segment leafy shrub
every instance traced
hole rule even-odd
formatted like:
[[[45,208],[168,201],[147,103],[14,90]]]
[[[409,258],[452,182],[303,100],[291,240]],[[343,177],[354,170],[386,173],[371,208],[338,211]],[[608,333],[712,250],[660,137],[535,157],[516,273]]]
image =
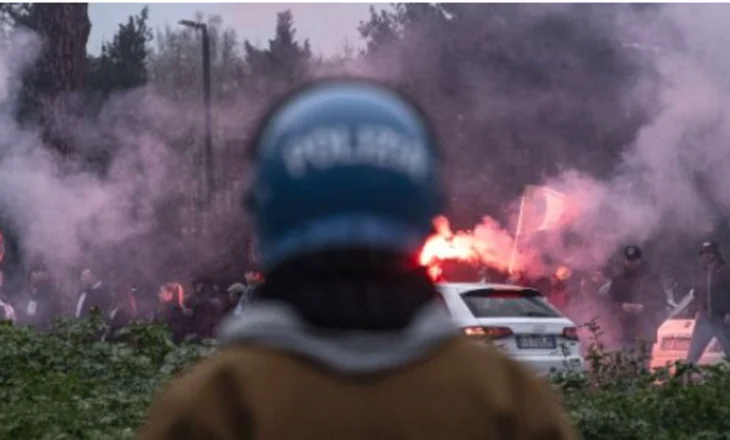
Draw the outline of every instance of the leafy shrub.
[[[144,325],[127,327],[117,335],[116,342],[97,342],[101,325],[93,321],[62,321],[52,333],[42,334],[23,328],[0,326],[0,439],[130,439],[141,422],[155,390],[167,381],[184,366],[210,353],[215,347],[211,344],[193,344],[174,345],[162,327]],[[690,387],[666,371],[653,372],[645,371],[635,357],[625,353],[609,354],[603,352],[600,343],[595,342],[589,355],[590,373],[584,375],[570,374],[553,376],[553,384],[562,391],[566,407],[585,440],[644,440],[725,439],[730,429],[730,368],[725,364],[693,370],[699,377]]]
[[[127,439],[132,437],[148,406],[154,391],[182,366],[199,359],[210,351],[212,347],[201,345],[186,345],[177,347],[170,341],[164,328],[152,326],[133,326],[124,330],[122,336],[128,341],[115,343],[97,342],[100,326],[95,321],[67,321],[58,323],[54,332],[41,334],[28,329],[5,326],[0,327],[0,439]]]
[[[593,323],[586,324],[593,336],[589,342],[587,359],[589,373],[582,375],[573,374],[554,375],[552,383],[562,391],[564,403],[575,424],[585,440],[631,440],[650,439],[654,440],[725,439],[730,437],[730,399],[726,399],[730,391],[730,364],[724,363],[712,366],[690,367],[678,362],[670,369],[650,370],[646,368],[649,351],[608,353],[601,341],[601,330]]]

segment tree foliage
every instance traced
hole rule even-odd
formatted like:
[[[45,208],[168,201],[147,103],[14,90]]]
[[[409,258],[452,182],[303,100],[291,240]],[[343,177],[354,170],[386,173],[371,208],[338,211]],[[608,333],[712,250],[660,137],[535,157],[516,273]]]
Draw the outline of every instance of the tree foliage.
[[[261,82],[257,86],[265,88],[272,88],[279,91],[295,86],[307,78],[308,64],[312,57],[309,41],[299,42],[295,39],[296,32],[293,15],[289,9],[277,14],[276,28],[274,38],[269,40],[267,48],[257,48],[248,41],[244,42],[245,52],[245,59],[249,68],[248,73],[252,78],[260,78]]]
[[[400,38],[398,23],[398,17],[394,14],[386,10],[377,11],[372,5],[369,10],[370,17],[368,21],[364,21],[359,24],[358,29],[361,36],[366,42],[366,47],[363,54],[373,54],[394,43]]]
[[[154,47],[151,52],[148,70],[155,90],[164,96],[183,101],[193,100],[200,103],[202,90],[202,43],[198,33],[189,28],[180,26],[173,27],[168,26],[162,31],[157,33]],[[206,23],[211,49],[211,81],[213,98],[217,102],[229,100],[237,95],[244,87],[244,66],[237,34],[232,28],[225,26],[220,16],[205,17],[198,13],[194,21]]]
[[[91,27],[88,15],[88,4],[82,3],[52,4],[48,3],[12,4],[3,4],[0,10],[7,23],[16,28],[25,27],[36,33],[40,38],[42,44],[39,59],[26,75],[24,91],[19,113],[20,118],[39,121],[43,129],[42,133],[44,140],[58,152],[64,155],[74,155],[77,150],[66,128],[78,109],[78,93],[83,89],[86,65],[86,47]]]
[[[34,10],[32,7],[33,3],[2,3],[0,6],[0,14],[2,15],[3,23],[11,27],[16,26],[23,26],[30,29],[35,29],[36,25],[35,20]]]
[[[147,61],[149,49],[148,44],[152,38],[152,32],[147,23],[148,17],[148,7],[144,7],[137,15],[128,17],[127,22],[119,25],[118,29],[111,42],[106,42],[102,44],[100,56],[89,56],[87,60],[88,65],[86,85],[89,90],[100,93],[104,96],[108,96],[112,91],[125,90],[143,85],[147,82]]]

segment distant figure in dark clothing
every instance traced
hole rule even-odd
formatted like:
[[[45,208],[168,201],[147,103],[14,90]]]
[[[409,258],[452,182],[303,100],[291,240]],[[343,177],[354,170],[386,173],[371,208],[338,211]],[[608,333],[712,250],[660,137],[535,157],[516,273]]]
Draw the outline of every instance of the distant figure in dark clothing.
[[[588,275],[582,278],[580,285],[581,296],[588,299],[595,300],[601,296],[601,290],[608,282],[607,278],[602,270],[595,270]]]
[[[53,287],[49,274],[44,265],[40,264],[31,269],[28,286],[23,299],[20,302],[18,317],[20,323],[32,326],[41,329],[47,329],[51,325],[53,321],[61,316],[62,312],[62,305],[58,294]]]
[[[14,308],[7,302],[0,298],[0,321],[6,321],[15,322],[16,318]]]
[[[581,295],[579,300],[584,311],[583,317],[585,322],[579,324],[595,320],[595,324],[599,326],[602,331],[606,331],[609,326],[606,320],[608,317],[606,311],[610,308],[610,304],[607,300],[607,295],[610,281],[607,275],[601,270],[595,270],[584,275],[580,281],[579,291]]]
[[[148,322],[153,321],[158,308],[159,301],[157,289],[146,285],[135,285],[130,289],[130,293],[135,302],[136,308],[136,321]]]
[[[538,288],[530,279],[524,271],[518,270],[511,274],[503,273],[502,276],[497,276],[494,278],[496,282],[503,282],[507,284],[521,286],[532,286]],[[548,294],[545,290],[540,292],[544,294]]]
[[[105,320],[107,316],[111,311],[114,299],[108,286],[89,268],[85,268],[81,273],[80,279],[81,291],[77,298],[74,317],[79,318],[88,318],[91,314],[92,310],[97,309]]]
[[[551,303],[560,310],[565,313],[572,300],[572,295],[578,294],[573,287],[572,276],[574,275],[569,267],[561,265],[554,272],[550,278],[551,283],[550,290],[548,294],[548,298]]]
[[[154,321],[160,323],[165,323],[171,331],[173,342],[182,342],[190,329],[190,317],[193,313],[185,307],[185,299],[184,290],[180,284],[172,282],[164,284],[159,290],[158,295],[159,302]]]
[[[4,287],[4,275],[2,271],[0,271],[0,321],[5,321],[16,322],[16,317],[14,308],[12,305],[10,300],[7,296]]]
[[[184,308],[190,311],[189,321],[189,332],[195,335],[196,340],[212,338],[215,327],[223,316],[220,296],[215,285],[209,285],[199,284],[192,295],[188,296],[185,301]]]
[[[646,344],[654,342],[657,329],[664,317],[666,306],[666,298],[660,278],[649,266],[643,258],[642,250],[636,246],[627,246],[624,250],[624,270],[612,279],[608,292],[609,312],[610,316],[617,316],[619,323],[617,330],[618,344],[621,349],[627,350],[641,348],[646,348]]]
[[[237,283],[230,286],[229,289],[230,295],[237,298],[236,305],[233,314],[237,315],[241,315],[247,307],[251,305],[255,300],[257,295],[257,291],[263,282],[262,276],[258,272],[250,271],[246,273],[246,285]]]
[[[229,292],[237,297],[235,309],[233,313],[237,314],[241,314],[255,299],[257,289],[262,284],[263,279],[260,273],[253,271],[248,271],[245,276],[246,283],[243,285],[239,284],[235,284],[229,287]]]
[[[717,339],[723,349],[725,356],[730,356],[730,271],[721,253],[718,245],[714,242],[709,241],[702,244],[699,252],[703,265],[703,269],[694,284],[694,301],[698,310],[695,319],[691,342],[688,352],[687,362],[696,363],[700,358],[709,344],[713,337]]]
[[[227,315],[230,313],[241,314],[246,305],[247,299],[243,297],[246,295],[247,288],[244,284],[240,283],[235,283],[227,288],[228,295],[228,299],[229,303],[234,305],[231,309],[227,309],[225,314]]]
[[[108,322],[112,329],[118,329],[131,323],[137,318],[137,310],[136,301],[132,289],[125,286],[118,286],[114,291],[114,296],[111,310],[108,315]]]

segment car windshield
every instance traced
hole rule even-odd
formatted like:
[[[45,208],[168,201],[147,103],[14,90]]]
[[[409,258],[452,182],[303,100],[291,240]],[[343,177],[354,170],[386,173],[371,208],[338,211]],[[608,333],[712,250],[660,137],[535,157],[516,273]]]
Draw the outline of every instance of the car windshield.
[[[521,291],[508,290],[504,291],[493,289],[479,289],[465,292],[461,294],[462,299],[476,318],[503,317],[536,317],[553,318],[562,316],[549,305],[545,301],[536,291],[526,289]]]

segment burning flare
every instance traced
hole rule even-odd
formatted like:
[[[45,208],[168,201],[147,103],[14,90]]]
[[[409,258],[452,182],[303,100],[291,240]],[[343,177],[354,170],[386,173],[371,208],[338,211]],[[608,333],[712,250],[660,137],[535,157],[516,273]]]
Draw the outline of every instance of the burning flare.
[[[422,249],[419,260],[421,265],[427,267],[430,275],[436,280],[440,280],[443,273],[442,265],[446,261],[461,262],[476,267],[484,266],[500,271],[506,271],[508,267],[510,254],[513,247],[513,238],[492,219],[487,217],[473,230],[465,230],[453,231],[447,218],[443,216],[439,216],[434,219],[435,233],[429,237]]]
[[[420,254],[420,263],[427,268],[429,273],[436,281],[443,281],[444,262],[463,263],[478,269],[486,268],[505,273],[509,272],[514,275],[529,272],[539,273],[545,270],[539,261],[537,249],[531,247],[531,237],[560,231],[578,216],[576,201],[565,194],[550,187],[530,185],[526,187],[520,200],[520,207],[515,234],[511,234],[504,229],[492,218],[486,217],[472,230],[453,231],[447,218],[443,216],[436,217],[433,222],[435,233],[428,238]],[[564,276],[564,269],[559,276]]]

